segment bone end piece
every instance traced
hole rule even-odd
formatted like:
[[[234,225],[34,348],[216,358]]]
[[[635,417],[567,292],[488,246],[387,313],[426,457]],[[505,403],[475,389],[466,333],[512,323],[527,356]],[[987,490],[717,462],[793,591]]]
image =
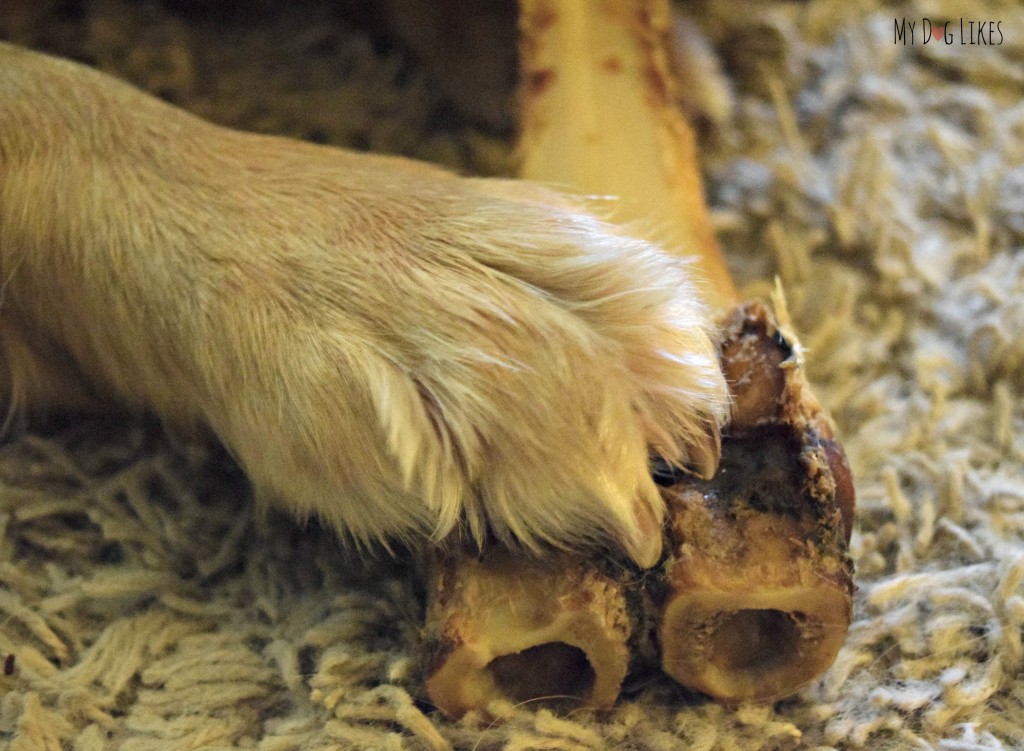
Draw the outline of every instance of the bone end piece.
[[[726,318],[721,343],[722,366],[733,389],[735,411],[732,422],[724,429],[720,470],[709,481],[689,479],[665,491],[669,520],[669,554],[661,600],[659,630],[663,669],[677,681],[727,703],[774,700],[791,694],[823,673],[832,664],[842,644],[852,616],[852,564],[847,551],[854,501],[848,466],[826,416],[809,391],[793,343],[780,331],[768,309],[756,304],[740,306]]]
[[[496,547],[483,555],[441,554],[430,563],[427,577],[430,599],[426,620],[424,673],[427,697],[450,718],[457,719],[470,710],[485,711],[492,700],[502,699],[517,703],[536,701],[550,706],[607,708],[616,701],[629,664],[628,642],[635,626],[627,606],[625,584],[598,571],[594,566],[565,553],[542,563]]]

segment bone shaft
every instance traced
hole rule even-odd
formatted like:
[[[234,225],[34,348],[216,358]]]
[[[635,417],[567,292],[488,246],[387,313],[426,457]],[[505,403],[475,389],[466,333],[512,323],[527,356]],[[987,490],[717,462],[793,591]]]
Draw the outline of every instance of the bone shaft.
[[[671,10],[667,0],[521,0],[520,11],[522,84],[521,91],[520,176],[593,197],[596,210],[628,231],[658,243],[671,252],[693,258],[704,301],[721,311],[736,303],[738,296],[715,235],[703,194],[695,133],[675,105],[676,83],[670,62]]]

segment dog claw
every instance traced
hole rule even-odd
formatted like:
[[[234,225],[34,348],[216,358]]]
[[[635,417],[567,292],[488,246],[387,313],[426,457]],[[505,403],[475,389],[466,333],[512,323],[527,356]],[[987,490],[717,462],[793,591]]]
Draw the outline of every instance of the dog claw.
[[[662,551],[662,536],[661,529],[662,515],[656,512],[655,508],[660,509],[662,504],[659,495],[655,489],[654,494],[658,506],[653,506],[650,500],[644,498],[642,494],[637,498],[633,505],[634,525],[632,534],[628,535],[623,541],[624,548],[631,559],[642,568],[651,568],[659,561]]]
[[[711,421],[707,427],[707,431],[696,438],[689,448],[687,466],[690,471],[698,477],[705,480],[710,479],[714,476],[718,469],[721,453],[721,433],[717,422]]]

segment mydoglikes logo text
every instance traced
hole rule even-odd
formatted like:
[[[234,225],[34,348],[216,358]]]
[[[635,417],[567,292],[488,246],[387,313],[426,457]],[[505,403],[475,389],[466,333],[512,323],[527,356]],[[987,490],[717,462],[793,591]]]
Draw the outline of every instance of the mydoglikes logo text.
[[[961,18],[957,20],[937,21],[924,17],[919,22],[905,18],[894,18],[894,44],[910,45],[934,43],[952,45],[956,44],[968,46],[972,45],[989,46],[1001,45],[1004,40],[1001,21],[991,20]]]

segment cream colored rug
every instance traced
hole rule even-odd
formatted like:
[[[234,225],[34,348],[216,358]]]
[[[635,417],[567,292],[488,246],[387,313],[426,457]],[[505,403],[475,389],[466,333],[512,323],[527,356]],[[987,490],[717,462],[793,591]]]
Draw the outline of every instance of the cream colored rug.
[[[327,534],[278,517],[255,519],[244,481],[223,457],[164,437],[152,424],[80,421],[0,445],[0,748],[16,750],[339,749],[628,749],[657,751],[854,748],[959,751],[1024,748],[1024,88],[1024,10],[1017,2],[812,0],[777,4],[707,3],[700,27],[716,48],[735,96],[734,113],[705,129],[707,183],[724,243],[743,283],[780,275],[806,345],[815,390],[835,416],[854,468],[861,503],[853,546],[860,588],[847,644],[830,673],[798,696],[775,705],[722,708],[664,682],[635,688],[612,712],[559,715],[526,707],[497,707],[502,723],[447,723],[416,697],[415,652],[421,612],[403,565],[385,560],[362,565]],[[268,15],[267,4],[224,3],[235,10],[183,19],[194,1],[0,3],[0,30],[16,40],[91,61],[223,123],[426,157],[474,171],[499,172],[507,162],[507,134],[476,126],[446,105],[424,73],[316,6]],[[959,19],[1000,22],[1001,46],[960,45]],[[922,18],[951,21],[954,42],[923,42]],[[913,46],[897,41],[895,24],[904,17],[916,23]]]

